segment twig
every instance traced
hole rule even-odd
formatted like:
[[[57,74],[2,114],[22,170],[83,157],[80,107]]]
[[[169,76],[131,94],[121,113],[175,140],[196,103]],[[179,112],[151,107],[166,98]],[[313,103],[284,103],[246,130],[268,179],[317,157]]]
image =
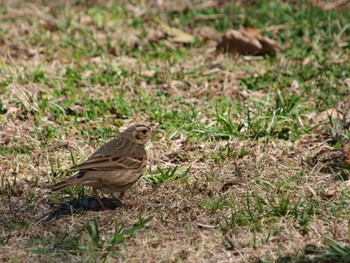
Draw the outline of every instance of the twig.
[[[226,233],[224,236],[227,241],[228,241],[231,246],[231,249],[233,249],[240,253],[243,253],[244,252],[242,247],[241,247],[239,243],[234,240],[229,233]]]

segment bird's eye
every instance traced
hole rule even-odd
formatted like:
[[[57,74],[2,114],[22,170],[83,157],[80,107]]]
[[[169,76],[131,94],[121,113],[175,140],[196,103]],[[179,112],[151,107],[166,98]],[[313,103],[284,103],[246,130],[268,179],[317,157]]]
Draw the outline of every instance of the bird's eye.
[[[144,134],[145,134],[149,131],[147,129],[143,129],[142,132]]]

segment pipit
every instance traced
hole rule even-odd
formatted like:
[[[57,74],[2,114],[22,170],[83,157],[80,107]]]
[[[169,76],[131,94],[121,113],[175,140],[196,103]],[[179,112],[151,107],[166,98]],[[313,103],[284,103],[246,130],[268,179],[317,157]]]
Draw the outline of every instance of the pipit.
[[[97,190],[103,193],[110,194],[116,192],[120,192],[120,198],[122,198],[126,190],[128,189],[139,180],[145,170],[147,162],[147,153],[145,149],[145,144],[152,134],[152,130],[149,126],[141,125],[135,125],[130,127],[120,134],[114,139],[101,147],[89,158],[83,163],[75,166],[70,169],[75,170],[80,170],[75,175],[67,179],[56,184],[51,187],[52,191],[60,190],[73,185],[80,185],[92,187],[95,197],[102,209],[107,210],[99,197]]]

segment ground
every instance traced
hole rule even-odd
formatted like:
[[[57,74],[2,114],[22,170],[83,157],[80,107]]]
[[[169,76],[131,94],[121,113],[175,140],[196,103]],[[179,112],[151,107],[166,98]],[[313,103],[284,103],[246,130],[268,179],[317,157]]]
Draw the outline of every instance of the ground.
[[[350,262],[350,215],[349,146],[350,40],[350,13],[348,4],[343,1],[181,1],[175,4],[170,1],[15,1],[4,1],[0,6],[0,143],[0,177],[0,262],[125,262],[327,262]],[[85,160],[100,146],[134,123],[154,124],[159,132],[147,146],[149,157],[148,168],[143,177],[125,196],[134,206],[121,205],[116,198],[106,195],[103,200],[109,209],[101,212],[89,188],[73,187],[61,192],[51,192],[49,186],[72,174],[69,168]],[[260,30],[260,34],[278,42],[280,49],[277,53],[260,56],[247,54],[228,54],[216,48],[219,35],[241,26]],[[156,18],[195,37],[194,43],[180,43],[168,36]]]

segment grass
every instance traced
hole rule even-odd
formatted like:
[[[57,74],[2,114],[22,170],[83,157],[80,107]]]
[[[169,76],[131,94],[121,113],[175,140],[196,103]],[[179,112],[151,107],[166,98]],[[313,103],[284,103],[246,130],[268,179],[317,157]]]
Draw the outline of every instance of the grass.
[[[349,120],[349,57],[350,11],[346,9],[326,11],[303,1],[258,1],[254,4],[228,2],[221,6],[213,6],[201,1],[192,1],[191,8],[174,7],[168,0],[158,7],[151,1],[103,1],[80,3],[49,3],[38,0],[31,3],[19,0],[0,6],[0,125],[0,202],[0,262],[75,261],[99,262],[155,260],[184,262],[209,261],[265,262],[348,262],[349,254],[349,170],[341,168],[341,148],[350,143]],[[93,191],[79,187],[51,194],[46,187],[69,175],[70,167],[85,160],[99,146],[113,137],[122,129],[136,122],[155,123],[161,132],[148,146],[149,164],[142,180],[127,193],[127,198],[138,203],[133,207],[123,207],[103,212],[95,210],[94,203],[86,209],[75,209],[74,203],[86,201]],[[241,26],[258,28],[262,34],[279,41],[282,50],[278,55],[261,57],[239,56],[233,57],[214,51],[213,47],[200,41],[199,37],[206,27],[221,32]],[[152,40],[152,34],[161,30],[149,19],[151,15],[198,37],[194,44],[186,45],[173,43],[168,39]],[[228,233],[244,250],[239,254],[225,237]],[[338,118],[327,112],[336,108],[342,113]],[[59,217],[55,216],[62,207],[69,209]],[[211,15],[220,15],[215,20]]]

